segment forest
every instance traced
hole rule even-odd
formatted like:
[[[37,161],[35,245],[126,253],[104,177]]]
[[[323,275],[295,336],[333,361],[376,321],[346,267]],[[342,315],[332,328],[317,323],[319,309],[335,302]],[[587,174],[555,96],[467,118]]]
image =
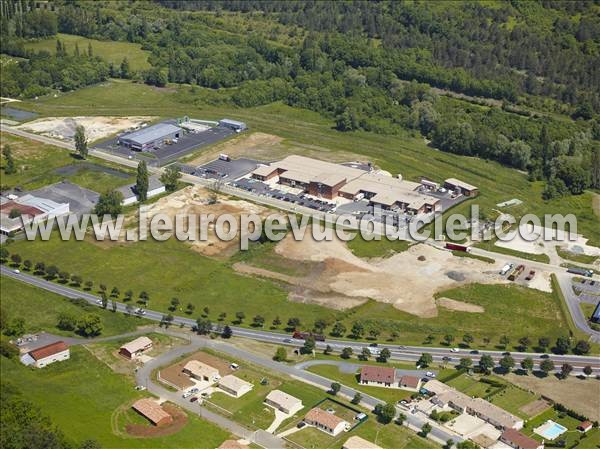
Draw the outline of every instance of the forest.
[[[421,134],[437,148],[457,154],[491,159],[527,172],[532,180],[547,180],[544,198],[581,193],[587,188],[600,188],[600,76],[600,22],[597,3],[591,1],[479,2],[360,2],[207,1],[55,2],[54,10],[37,11],[34,1],[14,0],[2,3],[2,53],[24,59],[18,63],[2,67],[2,95],[18,97],[40,96],[54,89],[68,91],[112,77],[128,78],[158,86],[173,83],[206,87],[195,101],[225,104],[245,108],[281,101],[291,106],[316,111],[330,119],[341,133],[357,130],[386,134]],[[151,53],[149,70],[137,73],[128,68],[126,54],[119,68],[99,60],[90,49],[65,49],[58,39],[56,54],[28,52],[23,45],[29,40],[54,35],[58,32],[106,40],[136,42]]]

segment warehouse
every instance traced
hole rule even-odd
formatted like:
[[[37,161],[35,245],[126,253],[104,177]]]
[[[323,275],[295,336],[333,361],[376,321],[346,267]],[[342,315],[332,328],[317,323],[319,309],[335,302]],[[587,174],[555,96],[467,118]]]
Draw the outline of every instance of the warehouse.
[[[161,123],[130,133],[124,134],[117,139],[119,144],[134,150],[143,151],[152,151],[155,147],[179,138],[183,135],[183,130],[180,128],[174,125],[166,123]]]
[[[121,204],[121,205],[126,206],[136,203],[139,199],[137,194],[136,185],[135,183],[121,187],[116,190],[122,194],[123,198]],[[148,178],[148,189],[146,195],[148,199],[165,192],[167,187],[161,182],[159,177],[153,175]]]
[[[232,129],[237,132],[240,132],[246,129],[247,129],[247,125],[243,122],[233,120],[224,118],[226,119],[220,119],[219,124],[220,126]]]
[[[7,235],[22,230],[25,224],[36,222],[40,222],[53,217],[64,215],[69,213],[69,203],[58,203],[54,201],[29,194],[26,194],[20,197],[13,195],[5,196],[0,197],[0,233]]]

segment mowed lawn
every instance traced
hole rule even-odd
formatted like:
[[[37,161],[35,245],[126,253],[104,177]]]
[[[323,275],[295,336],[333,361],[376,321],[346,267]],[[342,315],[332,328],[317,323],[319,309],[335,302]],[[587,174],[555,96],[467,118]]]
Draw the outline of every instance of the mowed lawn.
[[[86,439],[93,439],[98,441],[104,449],[137,448],[157,449],[162,448],[196,448],[213,449],[228,437],[228,433],[214,425],[188,413],[188,423],[180,432],[167,437],[145,438],[132,438],[119,435],[117,423],[113,421],[119,408],[126,407],[136,399],[148,395],[134,390],[134,384],[124,377],[113,372],[103,363],[99,361],[83,347],[72,347],[69,361],[54,364],[40,370],[26,367],[13,360],[1,359],[2,382],[8,382],[18,387],[27,399],[41,408],[44,414],[77,444]]]
[[[26,333],[32,333],[43,331],[66,336],[76,336],[73,332],[60,330],[56,327],[59,315],[65,313],[78,317],[91,313],[100,316],[103,326],[101,336],[117,335],[135,330],[138,326],[150,323],[147,320],[129,316],[90,305],[79,305],[61,296],[55,294],[3,276],[0,283],[0,303],[3,313],[3,317],[9,321],[16,318],[24,318]]]
[[[202,102],[204,89],[196,87],[192,93],[190,87],[174,85],[161,89],[124,81],[113,81],[61,95],[57,98],[45,97],[35,102],[23,102],[19,107],[33,110],[45,116],[68,115],[159,115],[165,117],[189,116],[195,118],[218,119],[226,116],[245,121],[252,131],[259,131],[277,135],[284,138],[283,144],[299,145],[318,150],[323,160],[342,152],[371,162],[392,173],[401,173],[406,180],[417,180],[420,175],[439,181],[453,176],[479,187],[481,194],[474,200],[468,201],[455,208],[451,212],[466,213],[472,204],[478,204],[482,212],[492,214],[498,203],[516,198],[524,202],[505,211],[519,217],[530,212],[541,217],[546,213],[575,214],[578,219],[578,231],[590,239],[590,244],[600,244],[600,220],[592,208],[592,193],[546,201],[542,201],[543,182],[529,182],[526,174],[493,162],[441,152],[429,147],[424,140],[406,135],[392,136],[363,132],[335,132],[333,121],[313,112],[289,107],[279,103],[244,109],[224,105],[214,106]]]
[[[140,44],[126,42],[110,41],[102,41],[88,38],[81,36],[58,33],[56,37],[32,42],[25,44],[25,48],[37,51],[46,51],[54,54],[56,51],[56,40],[59,39],[66,47],[67,53],[74,53],[76,45],[78,46],[80,53],[87,53],[89,43],[92,47],[93,55],[98,56],[107,61],[113,63],[118,67],[121,63],[124,57],[127,57],[131,70],[143,70],[149,68],[148,58],[150,52],[142,49]]]
[[[9,174],[2,172],[1,186],[9,188],[19,187],[25,190],[34,190],[63,180],[67,180],[80,186],[101,193],[134,182],[135,178],[129,170],[121,166],[116,166],[93,157],[88,157],[85,161],[78,158],[68,150],[34,141],[6,133],[1,134],[2,147],[9,145],[12,151],[17,173]],[[117,176],[102,171],[103,166],[118,170],[124,176]],[[56,171],[61,168],[68,168],[73,173],[63,174]],[[2,156],[2,166],[6,165],[5,160]]]

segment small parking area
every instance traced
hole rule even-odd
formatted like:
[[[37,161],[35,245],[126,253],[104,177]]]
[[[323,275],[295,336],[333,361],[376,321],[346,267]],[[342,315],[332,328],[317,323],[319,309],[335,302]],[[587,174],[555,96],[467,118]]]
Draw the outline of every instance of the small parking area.
[[[593,295],[600,295],[600,282],[590,279],[583,279],[581,280],[573,279],[572,282],[574,289],[578,291],[582,294]]]
[[[99,197],[98,193],[67,181],[63,181],[28,192],[34,196],[51,200],[60,203],[69,203],[70,212],[78,215],[90,212],[95,206],[98,201]]]
[[[117,143],[118,137],[97,144],[95,148],[129,158],[145,160],[152,165],[162,166],[177,159],[186,155],[199,148],[213,144],[235,133],[232,129],[220,126],[218,126],[199,132],[190,132],[183,135],[174,143],[157,145],[154,150],[147,152],[141,152],[132,150]],[[161,123],[177,125],[176,120],[167,120]]]
[[[278,189],[276,189],[263,182],[252,179],[243,178],[231,183],[232,186],[255,194],[258,196],[262,196],[271,198],[297,205],[314,209],[315,211],[326,212],[332,211],[335,209],[335,205],[327,201],[310,197],[303,193],[296,194]]]
[[[256,160],[244,158],[225,160],[217,159],[203,165],[196,167],[191,174],[201,177],[206,178],[223,179],[229,181],[235,180],[244,176],[256,169],[261,162]]]

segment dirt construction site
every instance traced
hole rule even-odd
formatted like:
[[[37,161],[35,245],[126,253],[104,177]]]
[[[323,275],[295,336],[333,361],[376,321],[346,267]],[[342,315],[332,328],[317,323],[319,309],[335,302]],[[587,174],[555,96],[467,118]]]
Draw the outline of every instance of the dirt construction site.
[[[243,213],[254,214],[264,217],[273,212],[268,209],[247,201],[233,199],[198,186],[189,186],[181,190],[160,199],[154,203],[150,204],[147,211],[149,220],[157,214],[165,214],[172,218],[178,214],[184,216],[194,216],[199,217],[203,214],[214,214],[215,219],[224,214],[230,214],[237,218]],[[207,228],[207,239],[188,242],[193,250],[207,256],[226,258],[236,253],[240,247],[239,233],[233,240],[227,241],[219,239],[215,232],[214,223],[210,223]],[[137,218],[137,213],[133,213],[127,219],[126,225],[130,227]],[[187,221],[184,226],[187,227]]]
[[[96,116],[81,116],[77,117],[49,117],[37,119],[23,124],[16,128],[49,137],[64,140],[73,140],[77,126],[83,126],[89,143],[97,140],[102,139],[126,130],[132,130],[155,119],[155,117],[141,116],[124,117]]]
[[[337,239],[317,242],[307,234],[303,240],[297,241],[290,234],[275,247],[276,253],[288,259],[313,262],[316,268],[307,275],[300,277],[282,274],[244,264],[237,264],[233,267],[239,272],[284,281],[294,287],[290,293],[290,300],[315,303],[334,308],[347,308],[356,306],[370,299],[391,304],[398,309],[422,317],[436,317],[438,305],[450,309],[476,313],[485,311],[481,307],[443,298],[436,304],[435,294],[440,291],[470,283],[506,283],[497,275],[501,264],[491,264],[475,259],[454,257],[451,252],[440,250],[424,244],[413,245],[406,251],[384,259],[362,259],[354,255],[342,240]]]

